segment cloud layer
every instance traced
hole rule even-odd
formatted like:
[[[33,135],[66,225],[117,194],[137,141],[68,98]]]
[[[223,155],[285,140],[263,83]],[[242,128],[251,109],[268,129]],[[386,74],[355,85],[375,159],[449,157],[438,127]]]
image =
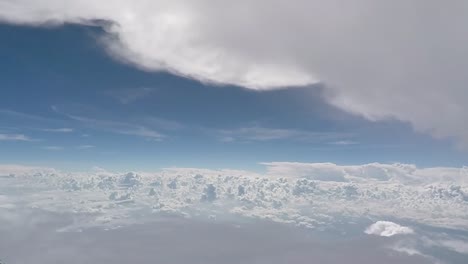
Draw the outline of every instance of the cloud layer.
[[[5,0],[0,3],[0,20],[13,23],[32,24],[58,24],[66,22],[88,24],[98,20],[112,21],[104,29],[110,34],[102,39],[108,51],[117,58],[147,70],[162,70],[208,82],[239,85],[255,89],[269,89],[287,86],[309,85],[318,82],[325,83],[327,96],[330,102],[348,111],[360,114],[372,120],[395,118],[409,122],[418,130],[440,137],[457,138],[462,145],[468,146],[468,125],[467,92],[468,48],[465,44],[467,39],[468,2],[460,0],[442,2],[434,0],[394,1],[356,0],[349,1],[297,0],[290,2],[265,0],[222,2],[211,1],[161,0],[156,1],[142,0],[133,1],[115,0],[111,2],[84,0],[77,1],[39,0],[33,2],[25,0]]]
[[[309,164],[310,174],[284,170],[282,175],[277,175],[279,165],[275,163],[273,171],[263,175],[245,171],[172,168],[153,173],[113,173],[100,169],[84,173],[61,172],[53,169],[15,166],[0,166],[0,209],[7,210],[0,215],[8,215],[17,210],[34,208],[56,213],[82,213],[91,215],[90,221],[77,221],[75,228],[86,226],[115,226],[143,221],[159,214],[172,214],[193,217],[228,219],[234,217],[265,219],[270,221],[310,228],[325,228],[355,221],[374,221],[380,219],[397,219],[441,227],[468,230],[468,186],[458,177],[462,169],[451,168],[425,169],[419,169],[411,165],[374,164],[346,167],[329,164]],[[391,235],[404,229],[385,222],[379,222],[371,229],[383,235]],[[424,177],[432,173],[443,177]]]

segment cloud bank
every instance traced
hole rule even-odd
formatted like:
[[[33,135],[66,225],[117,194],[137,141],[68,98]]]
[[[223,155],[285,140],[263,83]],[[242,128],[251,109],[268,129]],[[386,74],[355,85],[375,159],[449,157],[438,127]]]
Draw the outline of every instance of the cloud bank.
[[[308,85],[319,82],[324,82],[328,100],[342,109],[362,115],[372,120],[394,118],[410,123],[418,130],[439,137],[457,138],[463,146],[468,146],[468,118],[467,93],[468,48],[466,44],[468,33],[468,3],[462,0],[444,1],[431,0],[395,1],[354,0],[349,1],[299,0],[285,2],[277,0],[236,1],[138,0],[130,2],[122,0],[105,1],[77,0],[62,1],[54,0],[2,0],[0,4],[0,20],[12,23],[43,25],[66,23],[90,24],[97,20],[112,21],[104,28],[109,35],[102,39],[108,51],[116,58],[147,70],[165,71],[207,82],[239,85],[254,89],[271,89],[281,87]]]
[[[377,221],[377,222],[368,227],[365,231],[366,234],[372,235],[376,235],[380,236],[389,237],[397,235],[413,234],[414,232],[411,228],[399,225],[395,223],[388,221]]]
[[[316,176],[310,176],[282,170],[284,174],[258,174],[246,171],[173,168],[151,173],[145,172],[116,173],[99,169],[81,173],[65,172],[44,168],[33,168],[18,166],[0,166],[0,217],[22,210],[39,209],[55,213],[89,214],[91,219],[76,222],[74,228],[93,226],[113,227],[142,221],[166,214],[194,217],[228,219],[234,217],[261,219],[308,228],[322,229],[340,225],[345,222],[370,221],[377,219],[399,219],[432,226],[468,230],[468,185],[457,177],[462,169],[451,168],[430,170],[437,175],[442,172],[453,177],[424,177],[430,174],[412,165],[384,164],[356,165],[352,169],[331,164],[309,164]],[[368,231],[386,236],[409,231],[388,222],[379,222]],[[405,174],[404,167],[414,169]],[[368,176],[381,173],[376,179]],[[336,179],[341,171],[341,178]]]

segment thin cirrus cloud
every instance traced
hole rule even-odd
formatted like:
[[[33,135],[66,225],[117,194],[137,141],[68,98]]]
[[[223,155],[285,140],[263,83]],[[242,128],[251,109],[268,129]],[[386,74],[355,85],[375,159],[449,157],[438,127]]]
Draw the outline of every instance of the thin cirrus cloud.
[[[63,112],[57,107],[53,105],[52,110],[59,114],[68,118],[69,120],[65,121],[57,119],[28,114],[7,110],[0,110],[0,115],[10,118],[13,118],[15,127],[16,126],[23,129],[31,129],[27,126],[21,124],[25,122],[35,121],[39,124],[43,123],[52,124],[66,123],[67,124],[78,122],[81,126],[83,128],[125,135],[135,136],[157,141],[163,140],[166,136],[150,127],[158,127],[167,128],[167,130],[174,130],[184,127],[177,122],[154,117],[148,117],[144,118],[145,124],[137,124],[125,122],[93,118],[77,115],[73,115]],[[1,134],[0,140],[14,140],[33,141],[33,139],[21,134]],[[71,133],[75,131],[75,128],[65,127],[60,128],[50,128],[32,129],[54,133]],[[82,134],[82,137],[89,137],[89,134]],[[148,126],[144,125],[148,122]]]
[[[83,125],[92,127],[94,129],[106,131],[118,134],[134,136],[141,137],[152,140],[159,141],[163,140],[166,136],[152,129],[145,126],[133,124],[122,122],[107,120],[102,120],[85,117],[73,115],[68,115],[68,117],[74,120],[82,123]]]
[[[62,133],[70,133],[74,132],[74,129],[72,128],[47,128],[45,129],[41,129],[39,130],[47,132]]]
[[[355,145],[360,143],[359,142],[350,140],[340,140],[338,141],[334,141],[329,144],[341,146],[351,145]]]
[[[23,134],[0,134],[0,141],[34,141],[31,138]]]
[[[143,99],[148,96],[156,90],[157,89],[146,87],[141,87],[137,88],[129,88],[117,90],[114,90],[106,92],[107,95],[117,100],[121,103],[125,105],[130,104],[139,100]]]
[[[93,145],[81,145],[76,147],[78,148],[76,149],[82,150],[91,149],[96,147]]]
[[[145,125],[111,120],[92,118],[84,116],[72,114],[62,111],[58,106],[51,106],[52,110],[58,114],[62,115],[66,117],[75,122],[79,122],[83,126],[95,130],[99,130],[113,133],[118,134],[134,136],[141,137],[149,140],[160,141],[167,137],[163,134]]]
[[[307,131],[292,129],[264,127],[258,124],[251,126],[247,126],[229,130],[225,129],[215,131],[220,141],[224,142],[247,141],[262,141],[283,140],[287,139],[290,140],[314,142],[319,143],[353,136],[348,133],[326,132]]]
[[[112,21],[103,28],[110,35],[103,37],[103,42],[108,51],[117,58],[146,70],[165,71],[207,82],[239,85],[254,89],[271,89],[282,87],[308,85],[323,81],[329,102],[347,111],[361,115],[371,120],[394,118],[411,123],[415,129],[439,137],[455,138],[463,146],[468,146],[468,123],[461,121],[468,119],[467,90],[468,48],[465,44],[467,39],[468,5],[466,1],[404,0],[390,1],[356,0],[349,1],[297,0],[291,2],[262,0],[225,2],[176,0],[172,1],[113,1],[112,5],[101,1],[69,1],[64,5],[54,0],[29,1],[25,0],[7,0],[0,3],[0,20],[12,23],[43,25],[69,22],[87,24],[97,20]],[[437,117],[432,113],[437,108]]]
[[[64,150],[64,147],[58,146],[46,146],[42,147],[43,149],[53,151],[59,151]]]

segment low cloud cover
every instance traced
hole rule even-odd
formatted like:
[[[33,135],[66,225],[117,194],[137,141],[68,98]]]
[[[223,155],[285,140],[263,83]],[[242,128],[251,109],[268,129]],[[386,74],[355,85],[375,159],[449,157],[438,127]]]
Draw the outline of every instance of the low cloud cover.
[[[97,168],[92,171],[79,173],[65,172],[54,169],[16,166],[1,166],[2,199],[5,208],[39,208],[53,212],[65,212],[70,213],[85,212],[93,214],[92,220],[77,221],[72,229],[90,226],[119,226],[126,223],[143,222],[156,214],[173,214],[187,217],[218,218],[237,218],[260,219],[313,229],[321,229],[336,225],[342,221],[359,221],[365,219],[376,221],[393,218],[439,227],[468,230],[468,191],[464,169],[450,168],[419,169],[413,165],[393,164],[372,164],[344,167],[332,164],[301,164],[309,170],[292,171],[288,162],[282,170],[277,162],[264,174],[235,170],[219,170],[180,168],[165,169],[159,172],[120,173],[107,171]],[[409,233],[410,229],[388,222],[377,222],[368,229],[369,233],[390,236],[400,233]]]
[[[267,163],[271,168],[264,174],[235,170],[218,170],[187,168],[169,168],[158,172],[120,173],[97,168],[87,172],[66,172],[50,168],[4,165],[0,165],[0,253],[8,262],[27,263],[33,259],[39,263],[60,262],[72,256],[75,261],[110,261],[114,263],[124,263],[130,259],[144,263],[156,260],[171,263],[186,263],[189,258],[192,263],[309,263],[311,259],[328,263],[343,263],[344,259],[361,263],[463,263],[467,256],[468,234],[468,187],[459,175],[464,169],[450,168],[419,169],[413,165],[393,164],[373,164],[349,166],[340,166],[333,164],[298,164],[298,172],[292,170],[290,163]],[[437,175],[443,172],[444,177],[425,177],[427,169]],[[378,178],[368,176],[380,171]],[[38,245],[48,248],[47,255]],[[27,250],[29,254],[20,254],[18,250]],[[308,168],[309,175],[301,167]],[[245,246],[251,242],[256,246]],[[278,170],[284,164],[285,169]],[[341,173],[340,180],[335,179]]]

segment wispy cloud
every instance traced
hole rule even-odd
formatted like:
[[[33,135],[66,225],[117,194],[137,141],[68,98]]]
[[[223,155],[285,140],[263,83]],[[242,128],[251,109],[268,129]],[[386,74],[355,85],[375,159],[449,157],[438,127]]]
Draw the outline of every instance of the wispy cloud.
[[[38,131],[60,133],[70,133],[74,131],[74,129],[68,126],[67,122],[64,120],[32,114],[19,112],[10,110],[0,109],[0,115],[3,124],[8,124],[10,129],[16,129]]]
[[[349,134],[333,132],[320,132],[278,128],[269,128],[256,125],[253,126],[243,127],[231,130],[216,130],[219,140],[224,142],[245,141],[261,141],[284,140],[284,139],[301,141],[322,142],[332,140],[338,140],[350,136]]]
[[[64,148],[60,146],[44,146],[43,149],[47,150],[56,151],[63,150]]]
[[[91,127],[94,129],[102,130],[110,132],[119,134],[135,136],[142,137],[153,140],[158,141],[162,140],[166,136],[150,128],[140,125],[123,122],[96,119],[79,116],[73,115],[66,115],[70,118],[83,124]]]
[[[17,119],[28,120],[33,120],[37,121],[46,122],[51,121],[51,119],[43,117],[36,115],[28,114],[10,110],[4,109],[0,109],[0,115]]]
[[[21,134],[0,134],[0,141],[32,141],[34,140],[25,135]]]
[[[158,117],[154,117],[150,116],[152,117],[146,117],[141,121],[144,121],[146,125],[147,124],[153,127],[156,127],[165,130],[180,130],[186,127],[185,126],[179,122]]]
[[[138,88],[131,88],[108,91],[107,90],[106,94],[116,99],[121,103],[124,104],[129,104],[141,99],[142,99],[154,92],[156,90],[153,88],[144,87],[140,87]]]
[[[45,129],[39,129],[42,131],[48,132],[65,133],[69,133],[74,132],[74,129],[72,128],[47,128]]]
[[[329,144],[333,145],[342,146],[350,145],[353,145],[360,144],[356,141],[348,140],[341,140],[337,141],[334,141]]]
[[[71,114],[63,111],[56,106],[51,106],[51,109],[57,113],[63,115],[72,120],[80,123],[84,126],[89,128],[89,129],[105,131],[118,134],[136,136],[155,141],[159,141],[163,140],[166,136],[159,132],[153,129],[145,124],[138,124],[130,122],[118,121],[104,119],[92,118],[80,115]],[[85,134],[85,138],[89,135]]]
[[[79,145],[81,146],[77,146],[77,149],[83,150],[88,149],[95,148],[95,146],[93,145]]]

